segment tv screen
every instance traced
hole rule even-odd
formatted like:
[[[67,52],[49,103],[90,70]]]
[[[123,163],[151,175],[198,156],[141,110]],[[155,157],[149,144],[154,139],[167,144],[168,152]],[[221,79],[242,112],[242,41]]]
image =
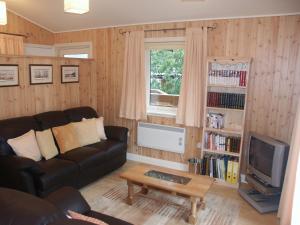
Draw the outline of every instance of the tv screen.
[[[267,176],[270,177],[272,176],[272,172],[273,158],[275,150],[275,146],[264,142],[252,136],[250,141],[249,156],[249,164],[255,169]]]

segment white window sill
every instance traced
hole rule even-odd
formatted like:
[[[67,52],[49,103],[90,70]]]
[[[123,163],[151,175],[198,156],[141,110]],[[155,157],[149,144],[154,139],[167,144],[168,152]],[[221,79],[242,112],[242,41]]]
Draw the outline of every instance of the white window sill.
[[[177,108],[163,107],[158,107],[152,106],[147,109],[147,115],[151,116],[162,117],[172,118],[176,118],[177,110]]]

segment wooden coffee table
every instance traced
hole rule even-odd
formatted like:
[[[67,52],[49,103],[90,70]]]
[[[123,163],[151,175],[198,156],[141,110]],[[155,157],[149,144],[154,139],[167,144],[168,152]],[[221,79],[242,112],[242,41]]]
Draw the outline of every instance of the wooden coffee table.
[[[132,206],[134,197],[133,185],[137,185],[142,187],[142,191],[138,193],[147,194],[149,189],[153,189],[165,192],[184,197],[190,199],[191,203],[191,213],[188,219],[188,223],[195,224],[197,220],[197,212],[198,206],[203,210],[205,206],[204,198],[207,192],[210,188],[213,183],[213,179],[206,176],[196,175],[189,173],[155,166],[149,165],[139,165],[131,167],[124,172],[120,174],[120,177],[127,180],[128,190],[128,194],[127,203]]]

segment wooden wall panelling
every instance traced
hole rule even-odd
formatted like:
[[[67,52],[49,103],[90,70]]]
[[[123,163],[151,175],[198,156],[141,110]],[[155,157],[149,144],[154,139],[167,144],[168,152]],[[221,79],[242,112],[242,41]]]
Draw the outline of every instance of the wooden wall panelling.
[[[23,18],[9,11],[7,13],[8,19],[8,24],[4,26],[0,26],[0,31],[3,32],[22,34],[24,34],[28,36],[28,38],[24,38],[24,42],[27,43],[41,44],[52,45],[54,42],[54,34],[51,32],[39,26],[34,24]]]
[[[99,113],[105,115],[105,123],[125,126],[130,129],[129,152],[183,163],[189,157],[199,154],[195,144],[201,140],[201,129],[187,127],[187,143],[185,155],[170,153],[152,149],[136,147],[136,122],[118,118],[122,80],[124,57],[124,36],[119,34],[119,30],[154,29],[175,27],[200,27],[204,25],[210,25],[217,24],[217,29],[208,32],[208,56],[226,56],[249,57],[253,58],[249,83],[249,90],[248,107],[246,121],[246,134],[251,130],[289,142],[293,126],[297,100],[300,95],[300,55],[299,51],[300,33],[300,16],[290,16],[221,20],[196,21],[189,22],[154,24],[102,29],[67,33],[55,34],[55,43],[62,43],[80,41],[93,41],[96,71],[98,80],[97,85],[97,106]],[[167,32],[147,32],[146,37],[184,36],[184,31],[169,31]],[[174,119],[148,116],[148,122],[177,126]]]
[[[16,87],[0,87],[0,119],[4,119],[12,117],[31,115],[42,112],[53,110],[61,110],[72,107],[76,107],[84,105],[96,107],[97,102],[95,93],[96,89],[94,84],[97,80],[93,71],[94,68],[92,60],[69,59],[44,57],[24,57],[2,56],[0,58],[0,64],[19,64],[19,76],[20,86]],[[53,84],[30,85],[29,72],[29,64],[53,64]],[[61,84],[61,65],[66,65],[80,65],[80,83],[65,84]]]

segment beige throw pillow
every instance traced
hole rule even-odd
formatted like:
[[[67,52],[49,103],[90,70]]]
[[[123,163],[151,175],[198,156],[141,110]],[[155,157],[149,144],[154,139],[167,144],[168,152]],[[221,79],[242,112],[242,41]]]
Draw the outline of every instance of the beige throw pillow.
[[[108,224],[98,219],[86,216],[76,212],[69,210],[68,211],[68,215],[73,219],[75,219],[91,223],[98,225],[108,225]]]
[[[42,157],[40,152],[38,144],[36,138],[34,130],[30,130],[30,131],[21,136],[18,137],[13,139],[9,139],[7,142],[12,148],[16,154],[17,155],[23,157],[29,158],[35,161],[40,161]]]
[[[71,123],[66,125],[52,128],[52,133],[53,131],[54,136],[59,147],[60,151],[62,154],[79,147],[81,147],[80,143],[78,140],[77,134],[75,129],[73,125]]]
[[[46,129],[48,130],[40,131],[42,132],[38,131],[36,133],[36,137],[39,148],[42,155],[46,160],[53,158],[57,155],[58,155],[58,150],[55,144],[55,142],[52,133],[50,129]]]
[[[96,143],[100,141],[100,139],[98,135],[96,124],[96,121],[94,120],[87,120],[83,121],[74,123],[71,124],[74,126],[76,133],[78,137],[79,143],[80,141],[81,146],[83,146]]]
[[[101,118],[97,118],[87,119],[83,118],[83,121],[90,120],[94,120],[96,121],[97,131],[100,139],[103,140],[107,140],[107,139],[104,128],[104,117],[99,117]]]

